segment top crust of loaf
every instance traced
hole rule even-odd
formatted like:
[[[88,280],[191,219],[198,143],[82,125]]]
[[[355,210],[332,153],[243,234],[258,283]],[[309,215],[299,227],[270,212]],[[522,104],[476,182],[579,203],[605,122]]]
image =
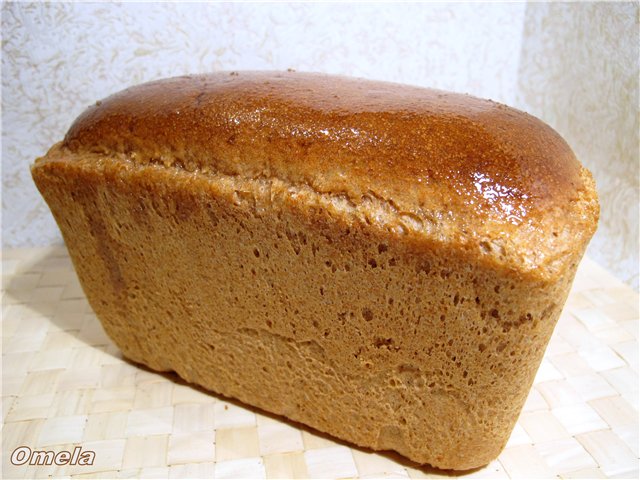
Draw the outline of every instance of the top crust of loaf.
[[[582,253],[597,224],[598,206],[592,178],[577,160],[568,145],[554,130],[530,115],[491,101],[430,89],[326,75],[290,72],[222,72],[165,79],[129,88],[91,106],[73,123],[57,153],[70,160],[80,154],[98,154],[121,158],[132,168],[149,165],[173,168],[195,174],[221,175],[261,181],[273,179],[323,195],[334,196],[356,207],[366,201],[377,206],[366,222],[395,234],[457,244],[512,267],[553,276],[560,273]],[[375,214],[376,208],[392,216]]]

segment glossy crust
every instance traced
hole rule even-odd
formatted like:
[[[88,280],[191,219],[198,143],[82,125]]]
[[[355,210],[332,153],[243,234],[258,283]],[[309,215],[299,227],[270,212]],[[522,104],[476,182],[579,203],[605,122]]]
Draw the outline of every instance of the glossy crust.
[[[397,215],[397,221],[377,226],[392,230],[409,231],[491,255],[496,261],[541,275],[554,275],[567,266],[566,254],[576,243],[587,242],[596,227],[598,208],[592,180],[562,138],[550,127],[528,114],[491,101],[453,93],[389,83],[316,74],[289,72],[223,72],[160,80],[127,89],[93,105],[77,119],[64,139],[63,148],[73,152],[121,153],[136,164],[161,164],[200,173],[212,172],[251,178],[276,178],[292,185],[305,185],[318,192],[342,196],[357,205],[370,198],[383,202]]]

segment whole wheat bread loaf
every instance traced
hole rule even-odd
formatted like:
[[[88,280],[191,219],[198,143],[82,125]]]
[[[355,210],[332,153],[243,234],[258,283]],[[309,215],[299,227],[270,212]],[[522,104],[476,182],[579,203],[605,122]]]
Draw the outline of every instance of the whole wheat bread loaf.
[[[443,468],[467,469],[484,465],[500,454],[515,424],[564,303],[578,263],[597,225],[598,205],[592,177],[557,133],[534,117],[492,101],[441,91],[340,77],[290,72],[234,72],[180,77],[135,86],[93,105],[76,120],[63,140],[36,162],[31,171],[61,230],[88,300],[108,333],[127,358],[161,371],[174,371],[189,382],[305,424],[360,446],[394,450],[414,461]]]

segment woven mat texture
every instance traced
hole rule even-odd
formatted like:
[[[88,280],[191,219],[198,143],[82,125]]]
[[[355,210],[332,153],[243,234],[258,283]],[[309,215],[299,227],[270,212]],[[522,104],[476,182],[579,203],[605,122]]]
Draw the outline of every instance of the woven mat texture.
[[[447,478],[451,473],[411,465],[399,456],[371,453],[189,386],[172,375],[156,374],[127,362],[105,334],[84,297],[64,247],[3,250],[2,255],[2,478],[297,478]],[[533,388],[507,446],[498,459],[486,467],[462,476],[469,478],[638,478],[638,295],[587,258],[581,264],[572,292],[543,360]],[[75,446],[95,452],[94,465],[11,465],[11,453],[22,445],[34,450],[73,452]]]

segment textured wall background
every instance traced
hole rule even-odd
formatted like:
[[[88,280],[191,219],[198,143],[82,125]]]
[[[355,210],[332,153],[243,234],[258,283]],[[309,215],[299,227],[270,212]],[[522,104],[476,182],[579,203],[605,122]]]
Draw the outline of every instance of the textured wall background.
[[[556,6],[543,4],[490,3],[477,6],[466,4],[253,4],[231,3],[205,4],[20,4],[2,4],[2,220],[3,246],[40,245],[61,241],[56,225],[30,180],[28,165],[62,136],[74,118],[97,99],[133,84],[162,77],[215,70],[294,68],[301,71],[319,71],[403,82],[469,93],[517,106],[545,119],[561,132],[595,174],[603,201],[603,222],[589,254],[637,289],[638,273],[638,180],[637,133],[638,125],[637,4]]]
[[[639,245],[638,240],[640,213],[639,183],[640,179],[638,69],[639,48],[638,3],[590,3],[549,3],[530,5],[526,9],[519,67],[516,104],[549,123],[569,142],[578,157],[594,174],[601,203],[601,217],[598,231],[591,244],[587,254],[638,290]]]

